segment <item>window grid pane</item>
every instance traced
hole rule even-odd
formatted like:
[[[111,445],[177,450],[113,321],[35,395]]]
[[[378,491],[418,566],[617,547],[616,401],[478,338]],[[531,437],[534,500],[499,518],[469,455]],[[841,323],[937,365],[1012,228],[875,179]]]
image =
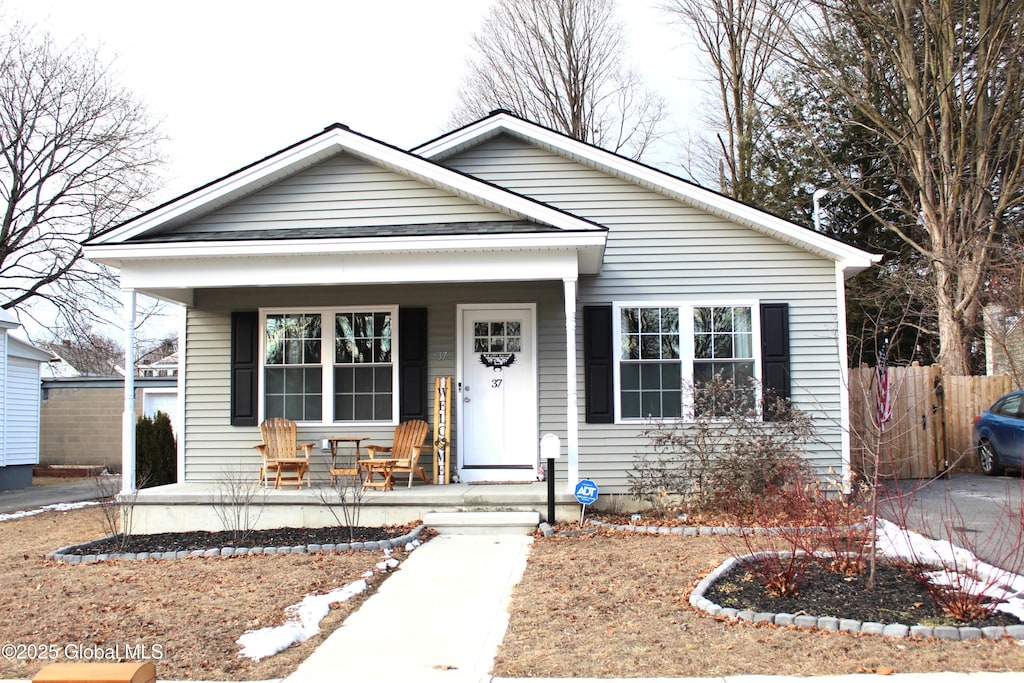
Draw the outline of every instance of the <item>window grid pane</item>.
[[[321,350],[322,346],[320,313],[287,314],[271,314],[266,317],[264,355],[264,407],[265,417],[282,417],[298,421],[320,421],[322,414]]]
[[[694,307],[694,359],[693,364],[695,416],[723,416],[731,410],[739,410],[747,414],[753,414],[756,406],[755,388],[752,382],[754,375],[752,311],[750,307]],[[723,396],[721,382],[728,382],[732,388],[730,396]]]

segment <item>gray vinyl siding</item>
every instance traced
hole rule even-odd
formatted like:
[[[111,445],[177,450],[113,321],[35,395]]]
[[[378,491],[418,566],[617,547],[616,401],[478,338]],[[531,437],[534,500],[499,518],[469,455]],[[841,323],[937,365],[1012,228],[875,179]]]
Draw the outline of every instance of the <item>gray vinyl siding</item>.
[[[239,472],[255,477],[260,460],[252,446],[260,442],[258,428],[229,426],[230,312],[269,307],[325,307],[367,305],[424,306],[428,308],[428,386],[424,388],[429,397],[428,421],[432,423],[433,403],[432,389],[435,377],[456,377],[456,305],[464,303],[533,303],[537,305],[538,375],[540,433],[555,431],[565,438],[565,326],[561,281],[516,284],[430,285],[371,287],[277,288],[241,290],[204,290],[197,292],[195,306],[187,312],[185,395],[186,455],[184,481],[216,481]],[[326,436],[359,434],[379,443],[390,443],[393,427],[350,427],[338,424],[300,427],[300,440],[317,443]],[[314,472],[323,475],[329,455],[318,450],[314,452]],[[452,406],[451,439],[457,439],[457,410]],[[454,454],[458,454],[458,442],[454,443]]]
[[[837,320],[835,263],[747,228],[716,217],[655,192],[503,135],[444,161],[446,165],[545,202],[610,228],[602,273],[580,279],[579,296],[580,305],[619,302],[704,302],[733,299],[755,299],[761,302],[787,302],[790,307],[791,370],[795,405],[816,415],[821,443],[808,450],[807,457],[820,472],[841,471],[840,394],[842,385],[836,336]],[[625,475],[635,457],[648,449],[639,424],[591,425],[583,423],[584,388],[581,380],[578,388],[580,397],[580,475],[596,480],[606,492],[623,492],[627,483]],[[582,332],[580,328],[578,365],[583,372]]]
[[[341,154],[213,212],[177,230],[178,233],[201,232],[223,232],[250,230],[255,226],[268,229],[302,229],[378,225],[408,225],[436,223],[509,220],[509,215],[493,210],[412,179],[345,154]]]
[[[40,386],[40,361],[14,357],[9,355],[7,359],[8,364],[4,389],[6,396],[6,413],[4,417],[4,445],[5,465],[30,465],[39,463],[39,436],[41,391]]]

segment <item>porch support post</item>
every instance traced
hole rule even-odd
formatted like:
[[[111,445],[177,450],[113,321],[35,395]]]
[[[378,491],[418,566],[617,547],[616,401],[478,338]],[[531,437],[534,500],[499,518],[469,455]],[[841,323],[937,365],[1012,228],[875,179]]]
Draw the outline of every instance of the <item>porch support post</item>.
[[[579,441],[578,418],[577,337],[576,321],[577,297],[577,278],[564,278],[564,302],[566,337],[566,400],[567,410],[566,414],[567,456],[567,491],[572,494],[579,479]]]
[[[124,311],[125,339],[124,390],[124,399],[122,425],[122,451],[121,494],[133,494],[136,489],[136,466],[135,457],[136,435],[134,366],[136,339],[135,329],[136,325],[136,293],[134,289],[122,291]]]

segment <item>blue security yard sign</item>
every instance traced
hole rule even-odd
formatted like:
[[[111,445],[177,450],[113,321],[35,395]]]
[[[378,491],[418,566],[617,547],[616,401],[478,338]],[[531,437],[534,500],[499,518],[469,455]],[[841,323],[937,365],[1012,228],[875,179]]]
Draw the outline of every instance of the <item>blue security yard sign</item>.
[[[599,491],[598,486],[591,480],[585,479],[579,481],[575,488],[575,496],[579,503],[583,505],[588,505],[593,503],[597,500]]]
[[[591,480],[585,479],[579,481],[575,487],[575,497],[581,505],[581,511],[579,524],[582,529],[586,506],[595,502],[598,498],[599,491],[598,486]]]

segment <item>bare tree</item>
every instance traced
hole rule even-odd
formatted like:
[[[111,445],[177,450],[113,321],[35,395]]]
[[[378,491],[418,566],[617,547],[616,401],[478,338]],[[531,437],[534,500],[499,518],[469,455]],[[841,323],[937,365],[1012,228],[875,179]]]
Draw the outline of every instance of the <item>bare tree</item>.
[[[946,375],[970,375],[972,352],[994,252],[1005,233],[1012,228],[1024,202],[1024,62],[1024,3],[1001,0],[889,0],[811,0],[818,13],[806,13],[807,30],[793,29],[791,46],[807,71],[815,74],[815,86],[823,96],[840,94],[857,116],[851,124],[862,127],[878,138],[878,150],[900,190],[903,220],[893,221],[872,213],[922,259],[934,302],[940,346],[938,361]],[[844,178],[850,191],[859,194],[863,179],[834,167],[834,177]],[[872,212],[870,197],[860,196],[862,206]]]
[[[66,49],[57,46],[49,35],[16,23],[0,35],[0,193],[0,295],[3,309],[50,304],[67,325],[79,324],[108,304],[114,276],[105,269],[82,260],[80,242],[120,222],[151,189],[159,160],[154,149],[158,138],[142,107],[134,100],[130,92],[118,86],[97,53],[79,42]],[[39,315],[52,320],[54,310]]]
[[[797,0],[669,0],[661,7],[691,36],[706,62],[714,103],[705,116],[705,123],[715,130],[715,142],[704,146],[702,159],[696,163],[706,166],[705,175],[717,175],[720,190],[741,201],[757,203],[754,156],[759,146],[767,140],[763,114],[771,95],[771,74],[780,61],[779,45],[786,32],[781,28],[791,20],[797,8]]]
[[[623,64],[622,26],[615,18],[614,0],[498,0],[485,18],[483,25],[471,41],[476,54],[470,61],[452,118],[457,125],[483,116],[495,109],[505,109],[581,140],[638,159],[659,136],[658,129],[666,114],[663,99],[646,88],[639,73]]]

